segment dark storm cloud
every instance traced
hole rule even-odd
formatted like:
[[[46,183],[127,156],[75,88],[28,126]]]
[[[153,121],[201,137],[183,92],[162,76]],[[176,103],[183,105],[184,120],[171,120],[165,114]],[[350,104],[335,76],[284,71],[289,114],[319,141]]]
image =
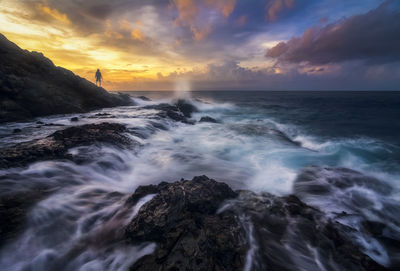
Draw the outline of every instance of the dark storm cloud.
[[[301,37],[295,37],[286,42],[282,42],[267,51],[265,56],[277,59],[284,62],[297,63],[305,62],[315,65],[319,65],[354,60],[365,60],[370,64],[395,62],[400,61],[400,1],[390,0],[384,2],[378,7],[365,14],[353,16],[347,19],[326,26],[321,28],[316,27],[307,29]]]

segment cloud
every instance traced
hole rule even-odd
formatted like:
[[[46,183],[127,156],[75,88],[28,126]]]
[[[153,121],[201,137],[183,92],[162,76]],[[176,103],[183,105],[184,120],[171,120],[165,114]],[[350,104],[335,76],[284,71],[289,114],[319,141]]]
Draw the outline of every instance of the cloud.
[[[57,9],[53,9],[48,6],[44,5],[45,4],[38,3],[37,5],[36,3],[36,8],[39,12],[43,14],[51,17],[56,20],[66,24],[70,24],[70,21],[67,15],[58,11]]]
[[[287,9],[293,8],[294,4],[294,0],[271,0],[267,5],[267,19],[271,21],[275,21],[277,18],[279,13],[283,12],[286,8]]]
[[[239,17],[235,22],[236,25],[239,26],[244,26],[246,23],[248,18],[247,15],[243,15]]]
[[[302,36],[292,38],[286,42],[282,42],[267,51],[265,56],[276,59],[281,62],[298,63],[304,62],[313,65],[319,65],[357,60],[365,60],[370,64],[394,62],[400,61],[400,2],[393,0],[387,0],[378,7],[364,14],[353,16],[335,23],[330,24],[323,27],[313,27],[306,30]]]
[[[207,0],[203,1],[189,0],[172,0],[173,6],[177,9],[178,15],[174,22],[178,25],[184,26],[189,28],[193,35],[194,40],[202,40],[210,34],[212,30],[214,24],[221,20],[218,15],[222,15],[222,17],[226,18],[230,16],[234,9],[236,4],[236,0]]]

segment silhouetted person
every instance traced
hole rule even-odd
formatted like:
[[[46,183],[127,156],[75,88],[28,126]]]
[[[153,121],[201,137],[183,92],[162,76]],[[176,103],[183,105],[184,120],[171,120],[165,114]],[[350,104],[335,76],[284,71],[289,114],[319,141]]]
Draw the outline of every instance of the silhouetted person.
[[[102,76],[102,75],[99,69],[98,68],[95,75],[96,81],[96,85],[99,85],[101,88]]]

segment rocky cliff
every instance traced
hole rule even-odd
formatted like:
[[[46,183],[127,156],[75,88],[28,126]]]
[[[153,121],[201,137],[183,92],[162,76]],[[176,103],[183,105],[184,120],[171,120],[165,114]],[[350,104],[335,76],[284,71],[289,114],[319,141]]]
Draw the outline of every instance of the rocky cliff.
[[[55,66],[52,61],[45,57],[41,53],[24,50],[8,40],[8,39],[0,33],[0,122],[17,121],[29,119],[34,117],[57,114],[85,112],[100,108],[127,105],[131,102],[128,96],[112,94],[88,81],[63,68]]]

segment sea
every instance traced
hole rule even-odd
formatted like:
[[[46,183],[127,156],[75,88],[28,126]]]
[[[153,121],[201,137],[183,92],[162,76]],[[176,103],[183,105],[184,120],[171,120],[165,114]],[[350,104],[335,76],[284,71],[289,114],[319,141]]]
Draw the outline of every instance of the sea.
[[[352,213],[356,218],[340,222],[359,231],[361,218],[389,225],[385,236],[400,245],[400,92],[371,91],[147,91],[139,92],[129,91],[136,105],[104,109],[82,114],[59,115],[38,118],[31,122],[9,123],[0,126],[0,148],[44,137],[61,128],[56,126],[37,127],[36,121],[70,126],[90,123],[115,122],[124,124],[134,132],[130,136],[142,145],[134,150],[122,150],[111,145],[80,147],[70,150],[72,155],[82,155],[91,162],[78,165],[69,161],[44,161],[32,163],[27,168],[0,169],[0,193],[33,189],[43,183],[51,183],[57,191],[33,206],[28,214],[27,228],[13,241],[0,249],[0,270],[48,270],[56,261],[65,262],[66,254],[70,257],[64,266],[66,270],[126,270],[138,258],[153,251],[155,244],[86,249],[70,256],[71,247],[75,247],[95,229],[99,227],[114,213],[123,206],[125,200],[140,185],[157,184],[163,181],[171,182],[203,175],[228,184],[234,189],[245,189],[260,193],[266,192],[279,196],[294,194],[307,204],[319,209],[335,220],[338,213]],[[360,233],[355,238],[362,250],[377,262],[387,267],[399,262],[400,254],[380,241]],[[191,117],[192,124],[178,122],[157,116],[158,111],[145,106],[174,102],[182,98],[199,109]],[[296,183],[304,170],[315,170],[315,181],[330,188],[328,194],[308,193],[296,188]],[[216,123],[198,121],[206,116],[216,119]],[[122,197],[111,198],[104,195],[117,191]],[[149,198],[141,200],[132,212],[135,213]],[[109,113],[102,117],[90,118],[99,113]],[[12,134],[15,128],[21,129],[22,133]],[[76,116],[80,121],[72,123],[70,119]],[[366,176],[364,181],[360,181],[359,175]],[[130,217],[119,223],[129,223]],[[347,174],[339,174],[344,169]]]

